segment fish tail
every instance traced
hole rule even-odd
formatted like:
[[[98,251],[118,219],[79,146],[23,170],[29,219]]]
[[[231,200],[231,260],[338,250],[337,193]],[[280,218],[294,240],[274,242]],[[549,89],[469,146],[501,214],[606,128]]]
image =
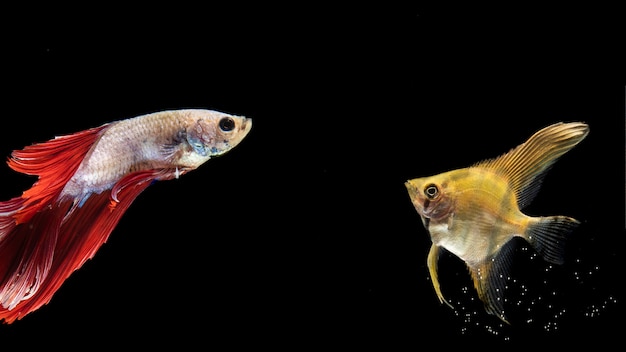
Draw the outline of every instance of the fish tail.
[[[35,144],[13,152],[7,164],[15,171],[39,177],[30,189],[23,192],[21,196],[0,203],[0,321],[10,323],[48,302],[52,294],[58,287],[50,289],[47,285],[53,272],[62,224],[73,200],[61,200],[60,196],[64,187],[76,171],[82,161],[107,125],[70,135],[59,137],[44,143]]]
[[[575,219],[565,216],[550,216],[548,217],[540,217],[530,224],[526,232],[526,238],[533,247],[546,261],[556,264],[564,264],[565,245],[567,237],[580,223]]]
[[[49,296],[42,296],[40,290],[44,288],[51,270],[60,227],[64,214],[64,209],[57,207],[51,209],[47,207],[35,213],[26,223],[9,226],[9,232],[6,227],[1,230],[0,251],[0,320],[9,323],[38,308],[49,300]],[[0,221],[7,222],[6,216]]]
[[[68,277],[94,255],[106,240],[134,199],[155,180],[171,177],[172,170],[139,172],[126,176],[115,185],[111,191],[91,195],[85,198],[61,201],[38,212],[27,222],[13,226],[13,231],[6,236],[6,240],[0,241],[0,318],[9,324],[48,303],[54,294]]]

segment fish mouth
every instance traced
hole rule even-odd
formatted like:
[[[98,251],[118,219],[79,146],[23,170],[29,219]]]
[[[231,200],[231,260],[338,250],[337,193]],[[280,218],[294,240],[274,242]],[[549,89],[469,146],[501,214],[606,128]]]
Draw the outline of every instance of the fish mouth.
[[[237,133],[237,140],[236,144],[237,144],[247,136],[250,131],[252,127],[252,120],[253,119],[242,116],[237,116],[240,120],[241,121],[238,128]]]
[[[421,202],[423,201],[423,197],[420,193],[421,184],[417,184],[415,183],[411,180],[404,182],[404,184],[408,192],[411,199],[415,201],[419,200]]]
[[[242,127],[243,127],[248,130],[251,129],[252,125],[252,119],[250,118],[244,117],[243,120]]]
[[[424,199],[421,197],[417,186],[415,185],[409,180],[409,181],[405,182],[405,187],[406,187],[410,197],[411,201],[416,209],[420,214],[421,215],[423,214],[424,206]]]
[[[252,120],[251,118],[247,118],[242,116],[243,120],[241,124],[240,130],[244,131],[243,132],[243,136],[247,135],[250,131],[252,127]]]
[[[417,187],[409,180],[404,183],[405,187],[406,187],[409,194],[409,195],[412,199],[418,196],[418,194]]]

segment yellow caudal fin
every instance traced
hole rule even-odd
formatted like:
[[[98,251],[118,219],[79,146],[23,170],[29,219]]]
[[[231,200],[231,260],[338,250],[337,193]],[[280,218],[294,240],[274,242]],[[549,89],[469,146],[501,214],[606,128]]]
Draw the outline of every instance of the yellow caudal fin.
[[[588,125],[580,122],[565,123],[561,122],[545,127],[534,134],[524,143],[513,149],[509,152],[497,158],[488,160],[479,163],[474,166],[492,169],[507,177],[516,195],[520,210],[530,203],[537,193],[545,174],[557,159],[575,146],[585,138],[589,131]]]

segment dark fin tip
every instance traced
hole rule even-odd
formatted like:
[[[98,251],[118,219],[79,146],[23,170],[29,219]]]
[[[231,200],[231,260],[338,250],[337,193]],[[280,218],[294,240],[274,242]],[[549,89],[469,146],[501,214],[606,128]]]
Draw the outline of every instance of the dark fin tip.
[[[508,279],[510,274],[513,255],[515,244],[513,241],[508,241],[502,248],[492,259],[488,259],[478,266],[470,269],[479,298],[484,303],[485,309],[488,313],[496,316],[504,322],[510,324],[504,312],[505,294]]]
[[[580,224],[576,219],[564,216],[552,216],[550,217],[542,217],[535,223],[529,225],[527,233],[527,238],[529,242],[538,253],[547,261],[551,263],[560,265],[564,263],[565,255],[565,244],[567,240],[567,236]]]

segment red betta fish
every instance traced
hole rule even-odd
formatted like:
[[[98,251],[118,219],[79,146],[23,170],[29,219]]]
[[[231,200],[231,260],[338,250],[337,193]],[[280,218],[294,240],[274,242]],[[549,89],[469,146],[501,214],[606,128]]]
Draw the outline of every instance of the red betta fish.
[[[252,123],[250,119],[209,110],[190,109],[158,112],[106,124],[102,126],[29,146],[13,152],[7,164],[14,170],[25,174],[38,176],[38,180],[20,196],[0,203],[0,320],[11,323],[46,304],[69,276],[96,253],[135,198],[153,182],[176,178],[198,167],[211,158],[225,153],[240,143],[250,130]]]

